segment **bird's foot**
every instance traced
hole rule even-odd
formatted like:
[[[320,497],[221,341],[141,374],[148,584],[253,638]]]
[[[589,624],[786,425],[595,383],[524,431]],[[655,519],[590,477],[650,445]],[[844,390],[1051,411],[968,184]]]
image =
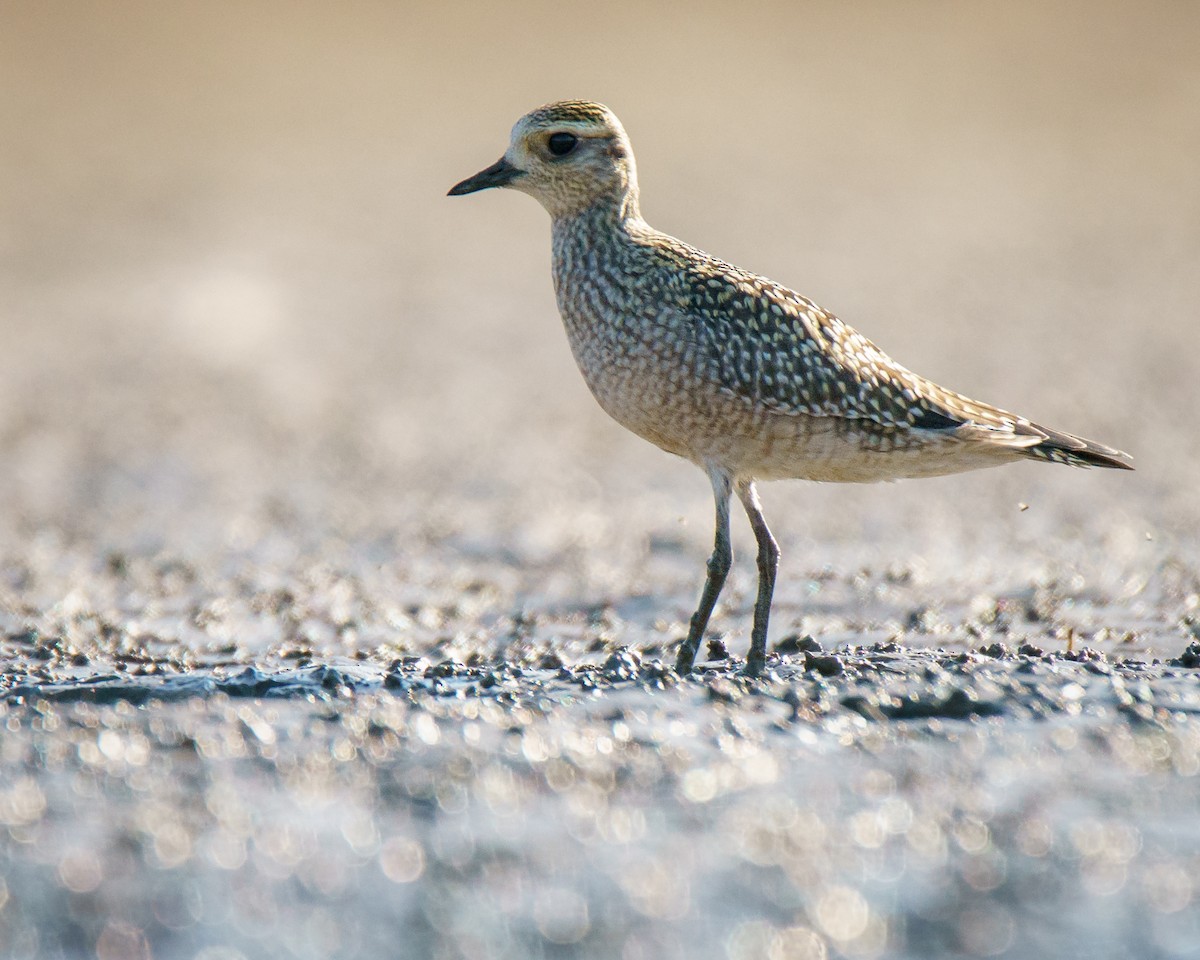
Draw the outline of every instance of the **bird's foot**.
[[[696,651],[689,649],[685,643],[680,648],[677,655],[675,667],[676,672],[681,676],[689,675],[692,671],[696,653]]]
[[[743,676],[754,679],[760,678],[764,675],[766,668],[766,663],[765,658],[759,658],[751,656],[747,660],[746,664],[742,672]]]

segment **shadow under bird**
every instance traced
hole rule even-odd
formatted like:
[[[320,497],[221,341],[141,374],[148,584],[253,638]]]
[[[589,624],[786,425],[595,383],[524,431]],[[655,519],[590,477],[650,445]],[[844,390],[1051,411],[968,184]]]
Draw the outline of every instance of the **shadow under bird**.
[[[607,106],[587,101],[561,101],[538,108],[517,120],[503,159],[450,189],[452,197],[499,186],[521,191],[537,199],[552,217],[553,279],[559,308],[578,367],[600,406],[620,424],[663,449],[705,469],[716,497],[716,536],[699,605],[677,656],[677,670],[688,673],[732,562],[728,508],[735,492],[745,509],[757,541],[759,582],[746,673],[758,676],[765,667],[768,620],[780,552],[762,513],[754,481],[789,478],[836,482],[868,482],[944,475],[1028,459],[1085,467],[1133,469],[1130,456],[1109,447],[1032,423],[1027,419],[950,391],[904,368],[850,326],[791,289],[713,257],[649,226],[641,216],[635,161],[625,129]]]

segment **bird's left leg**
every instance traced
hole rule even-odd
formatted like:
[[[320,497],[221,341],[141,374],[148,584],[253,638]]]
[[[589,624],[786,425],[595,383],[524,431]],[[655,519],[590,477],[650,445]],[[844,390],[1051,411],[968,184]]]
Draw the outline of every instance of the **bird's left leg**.
[[[716,514],[714,550],[707,564],[707,574],[699,606],[691,618],[688,635],[681,644],[677,654],[676,669],[681,675],[691,672],[699,645],[732,563],[732,549],[730,539],[730,519],[729,506],[731,487],[730,477],[720,469],[713,467],[708,470],[714,493]]]
[[[748,676],[760,676],[765,667],[768,623],[779,558],[779,548],[766,523],[753,481],[748,479],[737,481],[736,490],[748,517],[758,545],[757,562],[759,577],[758,590],[754,613],[751,643],[745,671]]]

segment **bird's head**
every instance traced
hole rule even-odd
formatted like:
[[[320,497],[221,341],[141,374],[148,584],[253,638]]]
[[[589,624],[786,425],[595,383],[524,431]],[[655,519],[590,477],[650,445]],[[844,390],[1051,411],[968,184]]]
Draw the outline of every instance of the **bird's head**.
[[[637,214],[637,183],[635,162],[628,138],[616,114],[600,103],[573,100],[552,103],[532,111],[519,119],[513,128],[508,149],[498,162],[454,186],[448,193],[454,197],[493,187],[510,187],[535,197],[554,218],[568,217],[598,204],[611,205],[622,215]]]

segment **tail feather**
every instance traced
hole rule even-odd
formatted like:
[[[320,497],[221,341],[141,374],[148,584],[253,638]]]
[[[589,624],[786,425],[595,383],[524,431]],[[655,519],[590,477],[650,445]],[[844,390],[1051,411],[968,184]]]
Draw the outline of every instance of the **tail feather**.
[[[917,377],[922,404],[911,420],[913,426],[924,430],[951,432],[961,439],[1004,448],[1024,457],[1074,466],[1134,470],[1132,458],[1124,452],[1086,439],[1047,428],[997,407],[976,401]]]
[[[1129,470],[1134,470],[1132,458],[1126,453],[1089,440],[1049,429],[1035,424],[1029,424],[1033,429],[1045,435],[1045,439],[1021,450],[1022,454],[1031,458],[1080,467],[1096,467]]]

